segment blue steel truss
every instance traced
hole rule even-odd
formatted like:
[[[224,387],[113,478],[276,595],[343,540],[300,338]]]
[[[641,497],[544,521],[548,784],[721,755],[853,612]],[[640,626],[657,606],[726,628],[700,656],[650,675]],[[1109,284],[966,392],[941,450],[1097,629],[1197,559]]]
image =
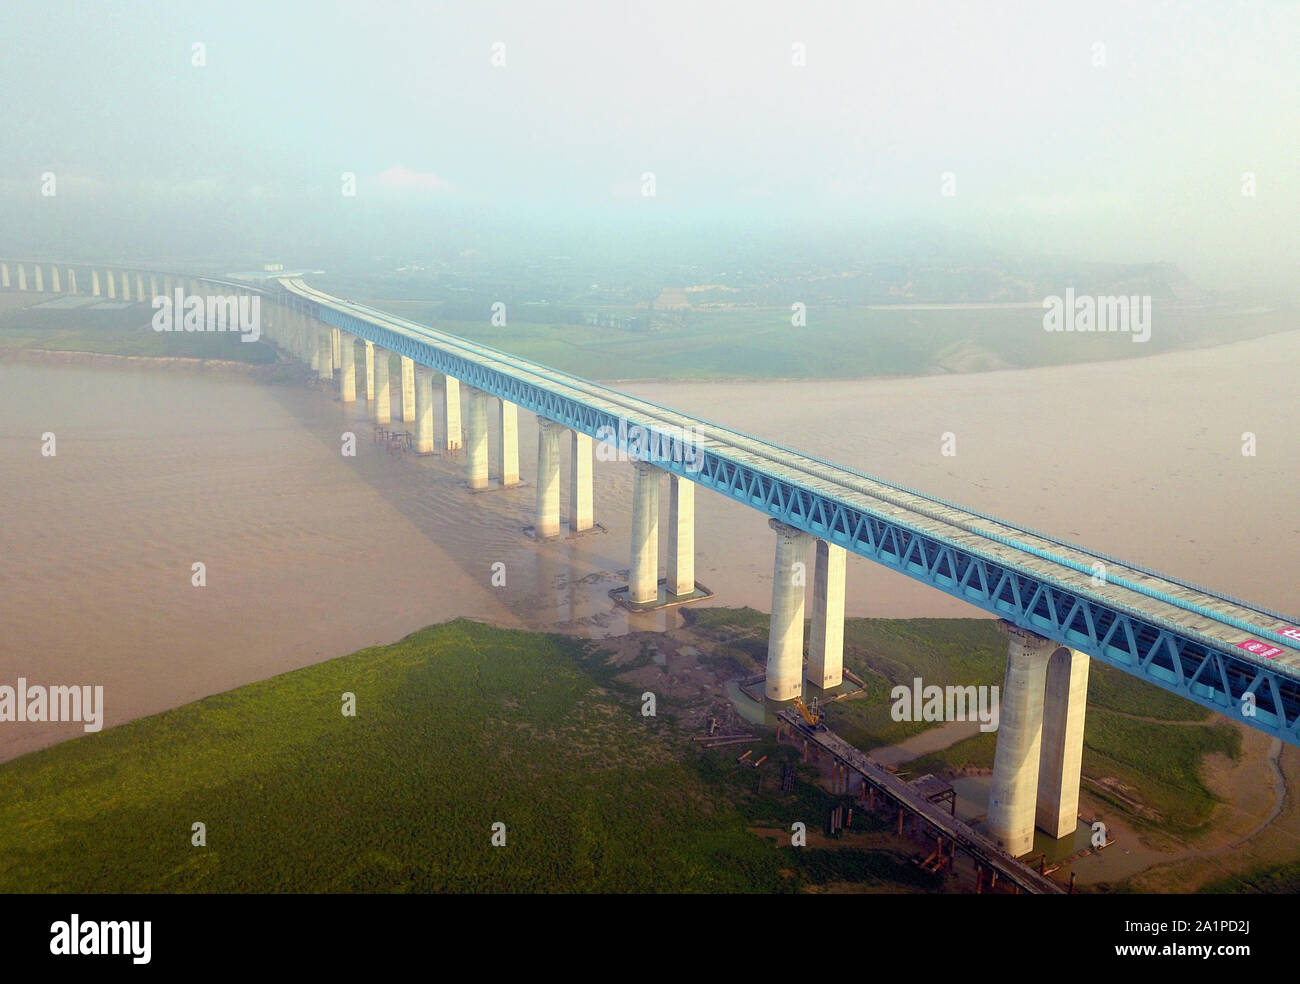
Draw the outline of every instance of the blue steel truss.
[[[639,424],[654,433],[661,450],[653,463],[794,527],[896,571],[1217,712],[1300,747],[1300,680],[1225,649],[1222,643],[1189,630],[1159,625],[1142,613],[1075,589],[1040,573],[1011,564],[936,535],[708,449],[688,445],[690,437],[599,408],[481,364],[422,339],[326,306],[308,302],[318,319],[548,419],[629,452],[625,436],[609,442],[610,433],[625,435],[629,424]]]

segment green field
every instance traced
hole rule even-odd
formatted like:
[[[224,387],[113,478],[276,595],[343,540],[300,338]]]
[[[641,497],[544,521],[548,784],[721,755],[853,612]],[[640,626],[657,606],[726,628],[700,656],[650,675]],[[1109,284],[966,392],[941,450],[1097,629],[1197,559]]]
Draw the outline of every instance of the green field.
[[[496,629],[461,620],[420,631],[391,646],[368,649],[21,757],[0,767],[0,892],[508,891],[786,892],[844,877],[902,890],[931,888],[935,883],[891,851],[795,853],[748,832],[751,824],[770,824],[786,831],[793,816],[816,830],[830,800],[806,780],[791,795],[756,791],[753,771],[736,768],[730,751],[701,753],[679,734],[670,704],[654,719],[640,716],[638,694],[618,687],[605,655],[588,644],[563,637]],[[193,823],[206,824],[207,847],[191,846]],[[506,846],[491,847],[492,824],[506,824]],[[356,694],[356,717],[341,714],[344,692]]]
[[[741,311],[690,311],[683,324],[645,333],[566,321],[532,320],[545,316],[535,310],[507,317],[506,326],[491,325],[491,298],[482,298],[483,318],[441,317],[436,302],[387,297],[368,297],[363,303],[586,378],[603,379],[857,378],[1030,367],[1140,357],[1177,349],[1229,342],[1292,329],[1295,325],[1281,312],[1238,314],[1215,310],[1177,312],[1153,322],[1150,341],[1137,345],[1124,333],[1086,334],[1044,332],[1040,308],[968,310],[886,310],[847,305],[808,309],[806,327],[792,327],[789,307],[752,308]],[[601,309],[602,313],[637,314],[636,309]]]
[[[83,352],[113,355],[225,360],[260,365],[273,363],[277,359],[274,347],[264,341],[244,342],[238,332],[159,332],[152,329],[150,322],[153,312],[149,305],[133,304],[125,307],[82,307],[70,308],[39,306],[0,310],[0,347]]]

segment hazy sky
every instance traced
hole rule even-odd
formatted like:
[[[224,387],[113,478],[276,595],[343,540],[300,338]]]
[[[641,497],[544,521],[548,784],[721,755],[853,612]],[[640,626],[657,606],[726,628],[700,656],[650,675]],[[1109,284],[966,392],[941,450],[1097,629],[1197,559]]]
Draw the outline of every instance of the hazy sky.
[[[1289,285],[1300,261],[1300,84],[1298,3],[876,3],[756,2],[282,3],[8,2],[0,55],[0,251],[137,256],[199,252],[308,261],[319,251],[456,245],[491,229],[546,250],[545,229],[596,227],[615,251],[620,229],[741,236],[751,225],[789,230],[792,243],[828,227],[938,229],[960,241],[1118,261],[1172,260],[1209,287]],[[357,174],[356,198],[341,194],[344,171]],[[40,195],[45,172],[56,174],[56,196]],[[1256,196],[1242,195],[1244,171],[1255,173]],[[642,195],[643,173],[654,172],[655,197]],[[205,66],[192,65],[194,42],[205,45]],[[504,66],[492,63],[497,43],[504,45]],[[946,171],[956,195],[941,194]]]

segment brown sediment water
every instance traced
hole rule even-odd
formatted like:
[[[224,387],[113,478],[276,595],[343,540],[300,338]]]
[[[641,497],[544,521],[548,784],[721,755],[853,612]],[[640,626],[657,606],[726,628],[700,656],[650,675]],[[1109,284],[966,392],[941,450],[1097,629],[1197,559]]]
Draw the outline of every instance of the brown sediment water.
[[[1300,331],[1233,344],[1134,360],[988,373],[848,381],[628,385],[638,395],[1087,547],[1284,612],[1300,615],[1300,384]],[[978,615],[970,606],[860,558],[849,557],[846,606],[849,614],[886,617]],[[771,546],[762,520],[754,518],[746,544],[734,544],[730,561],[770,580]],[[717,545],[700,502],[718,498],[701,494],[696,505],[700,540]],[[734,604],[735,585],[717,577],[720,604]],[[1244,433],[1254,434],[1256,455],[1242,455]],[[943,455],[944,434],[952,434],[953,455]],[[770,604],[759,591],[747,603]]]
[[[239,376],[17,364],[0,366],[0,683],[104,685],[105,727],[404,635],[429,624],[463,615],[497,624],[598,636],[677,626],[681,611],[629,615],[607,593],[627,582],[632,468],[616,461],[596,464],[595,516],[605,530],[539,545],[523,532],[533,521],[535,487],[472,494],[465,487],[463,458],[395,456],[373,440],[364,400],[345,407],[327,387],[261,383]],[[1300,461],[1294,437],[1300,394],[1291,377],[1300,361],[1300,332],[1226,346],[1132,361],[973,375],[861,381],[626,385],[639,395],[1261,603],[1294,610],[1300,563],[1295,552]],[[696,498],[697,578],[716,592],[711,604],[769,609],[773,542],[764,516],[703,490]],[[978,610],[861,559],[849,558],[847,614],[886,617],[979,615]],[[0,760],[84,733],[79,723],[0,723]],[[536,423],[520,413],[521,468],[526,484],[534,479]],[[206,587],[191,586],[193,563],[206,564]],[[1245,431],[1256,434],[1257,456],[1240,454]],[[356,433],[356,457],[342,455],[342,434]],[[57,456],[40,455],[45,432],[56,435]],[[945,431],[955,437],[955,456],[941,454]],[[562,475],[567,483],[569,444],[562,440]]]

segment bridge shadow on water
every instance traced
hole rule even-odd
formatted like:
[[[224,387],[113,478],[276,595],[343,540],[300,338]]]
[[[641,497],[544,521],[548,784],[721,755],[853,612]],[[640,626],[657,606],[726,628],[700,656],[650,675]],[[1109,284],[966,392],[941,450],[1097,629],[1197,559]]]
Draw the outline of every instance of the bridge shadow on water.
[[[426,455],[396,450],[376,438],[372,404],[365,399],[362,385],[357,402],[344,405],[337,396],[337,386],[309,379],[304,382],[265,383],[270,396],[389,506],[443,552],[438,579],[488,588],[501,609],[496,624],[597,638],[637,631],[662,631],[682,625],[681,614],[673,610],[638,613],[628,612],[611,601],[609,591],[626,586],[630,531],[626,507],[631,495],[631,466],[602,462],[595,485],[596,513],[601,529],[570,537],[563,508],[560,539],[541,543],[532,537],[536,490],[531,480],[538,429],[531,414],[519,414],[519,439],[522,486],[502,490],[494,477],[489,492],[469,491],[464,450],[440,451]],[[394,390],[396,417],[389,429],[414,433],[414,425],[400,420],[400,391]],[[498,451],[495,416],[490,416],[489,460],[495,463]],[[445,447],[442,414],[435,411],[435,447]],[[569,474],[569,442],[561,441],[561,477]],[[344,433],[355,434],[355,457],[342,455]],[[562,507],[567,506],[567,481],[562,481]],[[441,395],[435,397],[435,408],[441,407]]]

